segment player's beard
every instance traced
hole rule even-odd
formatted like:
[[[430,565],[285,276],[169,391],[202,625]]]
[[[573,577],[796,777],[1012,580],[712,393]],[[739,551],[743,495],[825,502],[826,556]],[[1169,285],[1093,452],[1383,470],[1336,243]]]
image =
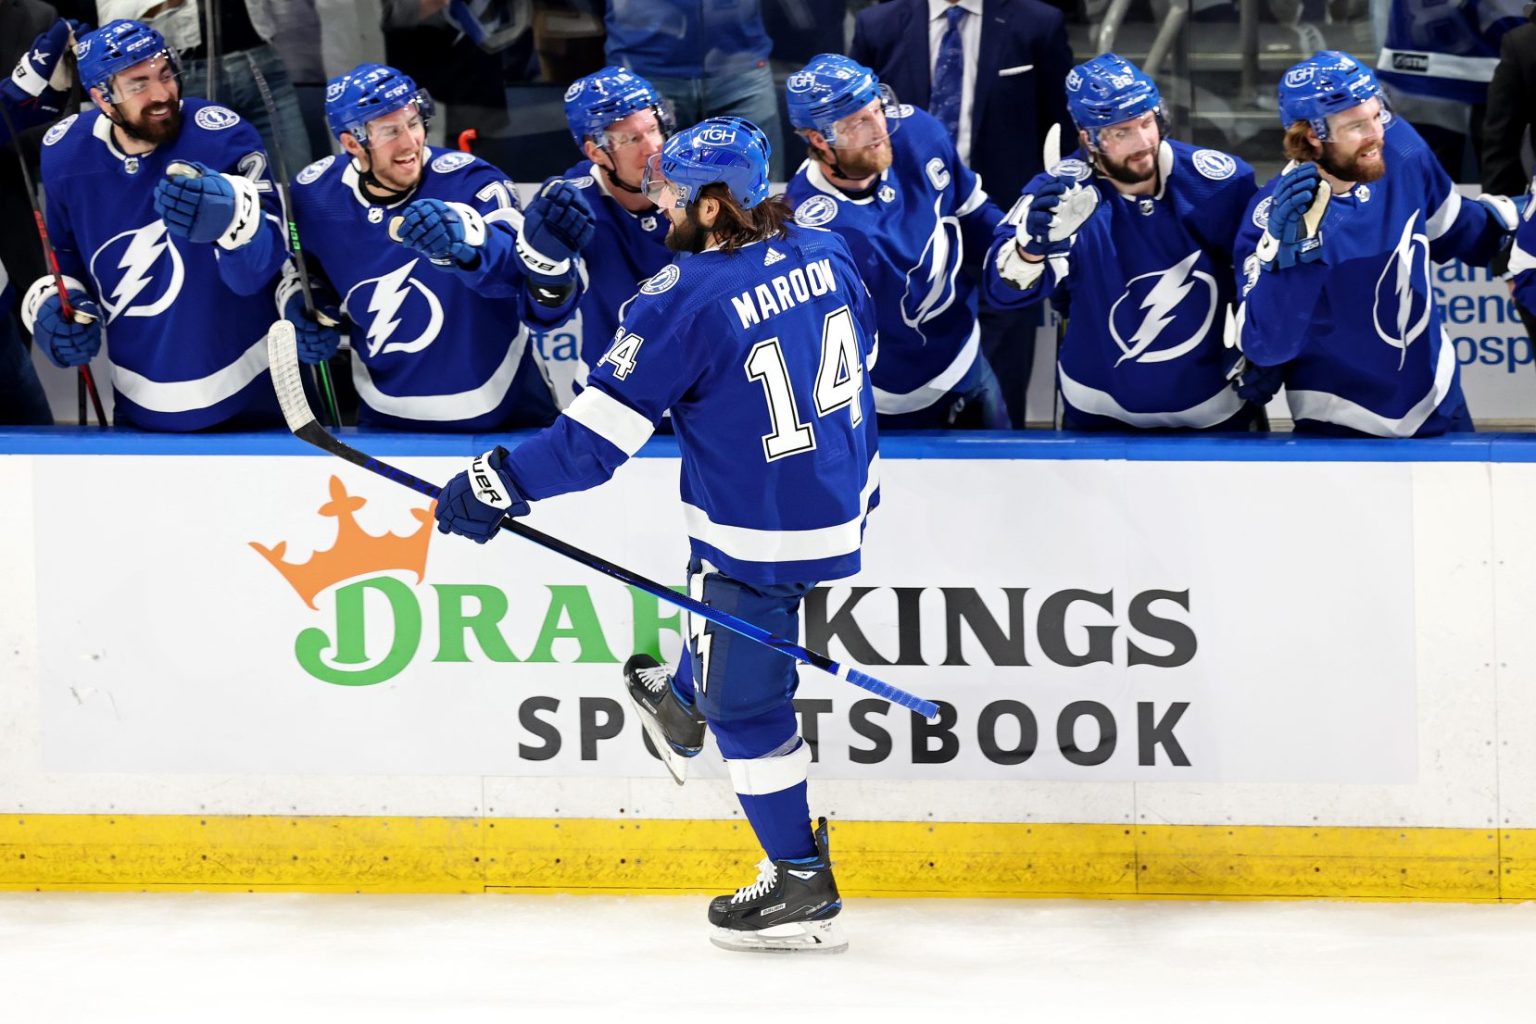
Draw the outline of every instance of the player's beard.
[[[1153,179],[1158,172],[1158,146],[1134,155],[1123,161],[1115,161],[1102,151],[1098,152],[1098,164],[1104,175],[1116,182],[1127,185],[1138,185]],[[1138,172],[1131,169],[1130,159],[1150,155],[1149,168],[1146,172]]]
[[[159,145],[175,139],[179,134],[182,123],[182,116],[179,102],[167,101],[164,103],[154,104],[141,110],[136,118],[131,120],[124,116],[122,128],[130,136],[144,142]],[[162,119],[154,119],[150,115],[164,113],[169,107],[169,117]]]
[[[1344,159],[1339,156],[1341,147],[1333,142],[1324,143],[1322,152],[1317,162],[1324,171],[1344,182],[1363,183],[1376,181],[1385,174],[1384,139],[1360,147]],[[1359,153],[1372,147],[1376,148],[1376,159],[1362,163]]]
[[[681,222],[673,221],[665,240],[666,247],[671,251],[678,253],[700,253],[707,247],[710,230],[699,222],[695,208],[691,206],[685,210],[685,219]]]
[[[847,180],[858,181],[882,173],[892,165],[893,153],[889,136],[877,143],[853,149],[836,149],[832,152],[836,160],[836,173]]]

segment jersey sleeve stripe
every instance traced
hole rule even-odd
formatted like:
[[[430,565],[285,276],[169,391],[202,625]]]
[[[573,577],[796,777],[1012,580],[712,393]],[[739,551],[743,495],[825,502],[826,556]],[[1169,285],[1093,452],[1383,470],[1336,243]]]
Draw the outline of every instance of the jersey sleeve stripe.
[[[1455,222],[1460,212],[1462,204],[1462,198],[1460,194],[1453,190],[1426,223],[1427,235],[1431,241],[1437,240],[1449,230]]]
[[[628,457],[634,455],[654,433],[654,425],[643,416],[607,393],[595,387],[588,387],[580,393],[562,413],[609,442]]]
[[[1536,268],[1536,258],[1517,243],[1511,248],[1508,269],[1511,274],[1516,274]]]
[[[879,459],[877,454],[869,463],[866,481],[861,493],[859,513],[848,521],[827,527],[803,530],[767,530],[725,525],[713,522],[704,510],[691,504],[684,503],[684,516],[689,535],[735,559],[746,562],[779,562],[810,561],[847,555],[860,549],[863,523],[869,509],[871,497],[879,487]]]
[[[981,179],[978,174],[973,190],[970,195],[957,210],[957,216],[965,216],[980,208],[988,201],[988,197],[983,188]]]

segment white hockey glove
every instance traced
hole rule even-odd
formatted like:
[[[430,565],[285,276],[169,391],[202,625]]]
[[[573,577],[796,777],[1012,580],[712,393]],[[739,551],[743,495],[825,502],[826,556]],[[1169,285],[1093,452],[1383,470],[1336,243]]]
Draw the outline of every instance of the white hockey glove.
[[[1318,260],[1322,253],[1322,237],[1319,229],[1323,211],[1331,195],[1330,187],[1320,180],[1317,165],[1303,162],[1283,173],[1272,195],[1265,230],[1255,250],[1262,270],[1272,271]]]

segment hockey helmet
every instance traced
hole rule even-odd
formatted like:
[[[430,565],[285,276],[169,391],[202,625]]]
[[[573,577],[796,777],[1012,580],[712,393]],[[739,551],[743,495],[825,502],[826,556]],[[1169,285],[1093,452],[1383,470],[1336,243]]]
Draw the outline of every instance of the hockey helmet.
[[[159,32],[143,22],[118,19],[80,37],[75,49],[81,84],[85,87],[98,89],[107,103],[117,103],[122,98],[114,94],[111,83],[114,76],[136,65],[159,56],[165,57],[174,75],[182,73],[177,55]]]
[[[1133,63],[1114,53],[1105,53],[1074,67],[1065,79],[1069,112],[1078,130],[1086,131],[1093,146],[1098,147],[1100,129],[1139,117],[1152,110],[1162,117],[1162,102],[1159,90],[1151,78]]]
[[[326,91],[325,114],[328,127],[338,139],[343,132],[350,132],[360,145],[368,145],[367,122],[414,104],[425,123],[429,122],[432,114],[432,102],[429,95],[417,86],[411,77],[392,67],[374,63],[364,63],[328,82]]]
[[[642,110],[653,109],[664,136],[671,133],[672,123],[670,109],[656,89],[645,79],[627,68],[616,66],[607,66],[572,83],[564,95],[565,116],[573,138],[579,147],[589,140],[601,147],[605,144],[605,130],[612,124]]]
[[[682,208],[696,201],[702,188],[715,183],[724,184],[742,208],[750,209],[762,201],[768,193],[771,146],[763,132],[752,122],[736,117],[713,117],[670,137],[662,149],[648,161],[642,181],[642,191],[655,202],[664,186],[670,185],[678,197],[676,206]]]
[[[825,53],[812,58],[805,67],[789,76],[786,83],[788,112],[792,124],[797,131],[815,130],[825,138],[829,145],[836,146],[835,123],[861,110],[873,100],[880,99],[887,121],[886,133],[893,132],[899,125],[899,109],[894,92],[880,81],[872,70],[849,57],[837,54]]]
[[[1348,110],[1374,99],[1379,99],[1385,115],[1390,116],[1388,100],[1373,71],[1348,52],[1333,50],[1324,50],[1292,66],[1282,77],[1277,88],[1280,119],[1283,127],[1288,128],[1297,121],[1307,121],[1320,141],[1329,139],[1327,120],[1329,115]]]

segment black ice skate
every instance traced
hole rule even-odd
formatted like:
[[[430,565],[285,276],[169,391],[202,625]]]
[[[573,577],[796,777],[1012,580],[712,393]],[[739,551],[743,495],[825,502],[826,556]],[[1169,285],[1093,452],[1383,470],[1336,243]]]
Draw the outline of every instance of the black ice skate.
[[[759,865],[759,878],[753,885],[741,888],[734,895],[715,897],[709,908],[709,921],[715,928],[710,940],[718,947],[735,951],[839,953],[846,951],[848,942],[833,919],[841,912],[841,902],[832,873],[828,847],[826,818],[820,818],[815,833],[817,856],[815,862],[803,863],[787,860],[763,860]]]
[[[672,674],[649,655],[637,654],[629,658],[623,668],[629,695],[645,731],[671,774],[680,786],[686,779],[687,759],[697,755],[702,749],[705,731],[705,720],[695,706],[684,704],[672,687]]]

